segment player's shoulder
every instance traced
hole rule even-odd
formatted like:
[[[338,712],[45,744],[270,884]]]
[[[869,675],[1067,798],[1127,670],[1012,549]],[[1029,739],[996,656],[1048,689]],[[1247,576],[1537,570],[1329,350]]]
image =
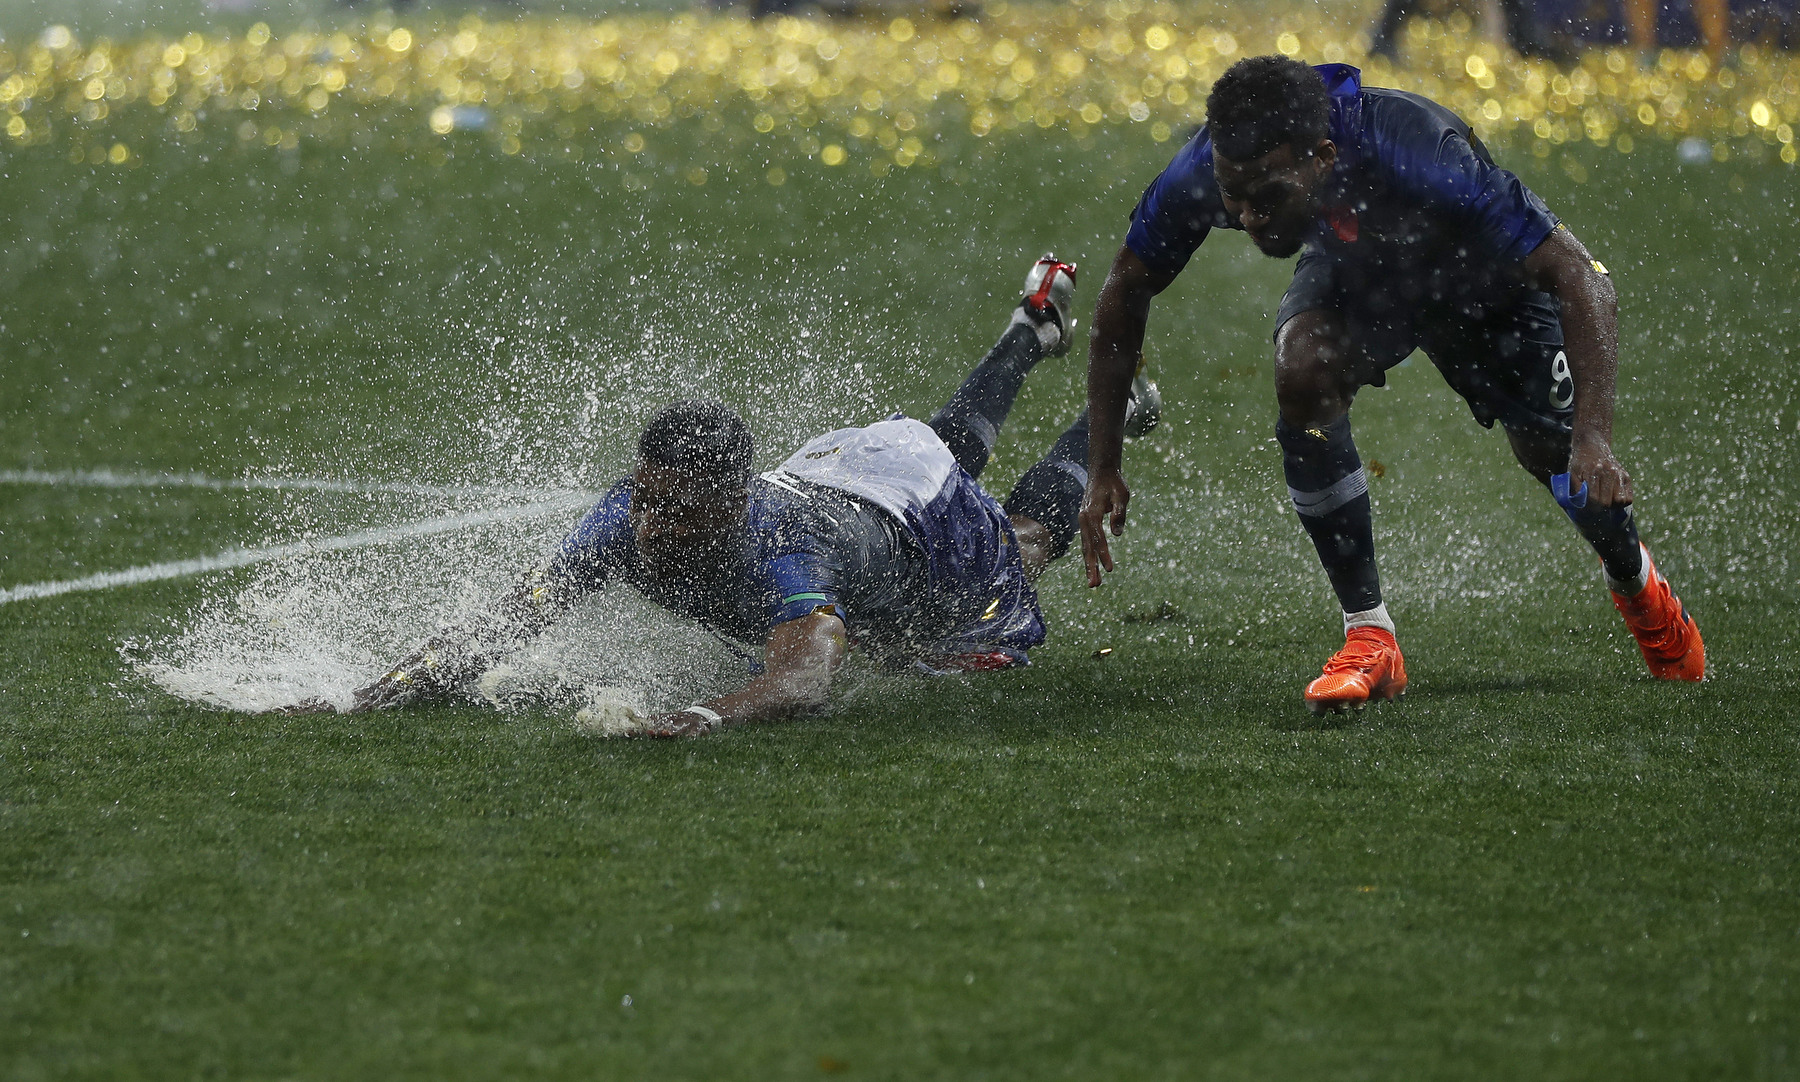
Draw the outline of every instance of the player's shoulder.
[[[1422,95],[1392,88],[1368,87],[1362,91],[1359,133],[1361,151],[1371,164],[1402,172],[1437,161],[1446,143],[1459,141],[1473,147],[1478,145],[1468,124],[1448,107]]]
[[[1192,195],[1210,192],[1215,185],[1213,165],[1213,148],[1209,127],[1203,124],[1176,152],[1151,186]]]
[[[748,529],[758,551],[765,555],[772,555],[798,547],[805,548],[813,545],[826,524],[813,494],[798,486],[772,480],[766,475],[752,478],[749,485]]]
[[[629,516],[632,487],[631,478],[628,476],[619,480],[600,497],[582,516],[571,536],[572,541],[590,542],[601,539],[604,535],[623,527]]]

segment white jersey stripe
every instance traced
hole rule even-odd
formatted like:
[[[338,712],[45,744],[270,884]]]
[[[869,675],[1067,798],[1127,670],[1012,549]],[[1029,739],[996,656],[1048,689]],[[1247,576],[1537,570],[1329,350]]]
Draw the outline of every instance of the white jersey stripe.
[[[943,492],[958,467],[954,456],[929,425],[909,418],[896,418],[860,428],[840,429],[815,438],[764,477],[778,484],[782,478],[800,480],[851,493],[882,507],[903,522],[919,513]]]

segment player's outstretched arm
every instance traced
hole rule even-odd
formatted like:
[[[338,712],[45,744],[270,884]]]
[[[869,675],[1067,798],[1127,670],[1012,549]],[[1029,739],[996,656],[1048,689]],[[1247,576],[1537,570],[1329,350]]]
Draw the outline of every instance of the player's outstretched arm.
[[[1572,490],[1587,484],[1589,501],[1609,507],[1632,503],[1631,478],[1612,452],[1611,439],[1617,368],[1617,293],[1606,270],[1565,227],[1558,226],[1527,258],[1523,266],[1530,285],[1555,295],[1561,303],[1566,355],[1574,391],[1571,451],[1567,469]]]
[[[1098,298],[1090,341],[1088,376],[1088,405],[1090,430],[1089,479],[1079,517],[1083,556],[1090,588],[1100,586],[1102,569],[1110,573],[1114,568],[1107,537],[1108,527],[1114,537],[1123,533],[1130,494],[1122,474],[1124,424],[1131,382],[1140,364],[1144,337],[1151,302],[1172,280],[1174,276],[1149,269],[1129,247],[1120,247]]]
[[[361,713],[401,706],[413,702],[443,697],[477,675],[499,655],[540,632],[569,609],[576,591],[547,579],[543,568],[535,568],[493,606],[491,612],[462,627],[452,628],[432,637],[376,680],[355,690],[346,713]],[[324,713],[337,708],[324,699],[310,699],[276,711],[287,714]]]
[[[431,638],[376,680],[355,690],[346,713],[360,713],[396,707],[420,700],[442,697],[474,673],[474,667],[468,663],[474,653],[470,641],[474,637],[461,630],[451,630]],[[292,715],[336,712],[336,705],[324,698],[311,698],[286,707],[277,708],[276,713]]]
[[[765,671],[740,690],[655,719],[645,735],[661,737],[700,736],[729,724],[783,718],[817,710],[827,705],[831,681],[849,649],[844,624],[836,615],[817,612],[775,626],[765,644]]]

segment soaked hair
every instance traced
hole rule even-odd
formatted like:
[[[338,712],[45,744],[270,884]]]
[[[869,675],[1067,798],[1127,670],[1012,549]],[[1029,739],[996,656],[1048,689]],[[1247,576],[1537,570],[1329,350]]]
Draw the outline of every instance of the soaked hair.
[[[638,441],[639,456],[642,461],[694,475],[712,478],[723,484],[743,484],[749,479],[754,448],[751,433],[742,418],[721,403],[707,400],[681,400],[666,406],[652,418]]]
[[[1285,144],[1300,152],[1309,151],[1328,135],[1330,115],[1329,95],[1319,74],[1310,66],[1286,56],[1270,55],[1244,58],[1231,66],[1214,84],[1206,103],[1209,133],[1216,152],[1231,162],[1246,162],[1260,158]]]

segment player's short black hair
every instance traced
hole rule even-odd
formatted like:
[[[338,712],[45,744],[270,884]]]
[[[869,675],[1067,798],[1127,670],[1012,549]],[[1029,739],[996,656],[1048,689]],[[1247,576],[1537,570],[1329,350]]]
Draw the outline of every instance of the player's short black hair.
[[[638,442],[639,458],[645,462],[715,479],[722,484],[742,484],[748,481],[754,452],[753,441],[748,425],[733,411],[717,401],[691,399],[674,402],[660,410],[647,425]]]
[[[1231,162],[1246,162],[1260,158],[1284,144],[1304,152],[1313,149],[1329,132],[1330,102],[1323,80],[1311,66],[1283,55],[1246,57],[1230,66],[1213,86],[1206,103],[1209,132],[1215,151]]]

